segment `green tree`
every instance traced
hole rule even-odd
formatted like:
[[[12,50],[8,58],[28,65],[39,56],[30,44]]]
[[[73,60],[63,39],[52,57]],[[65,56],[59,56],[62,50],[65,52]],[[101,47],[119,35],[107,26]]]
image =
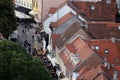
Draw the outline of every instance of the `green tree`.
[[[33,57],[31,57],[33,56],[27,53],[26,52],[25,48],[15,43],[8,41],[0,41],[0,80],[51,80],[51,78],[50,74],[46,68],[43,62],[41,61],[40,60],[40,59]]]
[[[12,32],[13,31],[17,28],[17,24],[15,15],[14,10],[14,8],[12,0],[0,0],[0,31],[4,36],[4,37],[8,38],[9,36]]]

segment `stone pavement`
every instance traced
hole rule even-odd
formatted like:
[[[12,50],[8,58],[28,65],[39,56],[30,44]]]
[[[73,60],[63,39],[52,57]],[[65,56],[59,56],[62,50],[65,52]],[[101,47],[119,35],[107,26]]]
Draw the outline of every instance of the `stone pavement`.
[[[36,27],[33,27],[36,25],[32,25],[29,23],[30,24],[26,23],[20,23],[17,29],[18,33],[18,37],[17,42],[22,45],[24,45],[25,40],[28,41],[32,42],[31,43],[31,49],[36,48],[36,49],[40,49],[42,47],[42,43],[40,42],[38,42],[38,37],[37,39],[38,35],[34,34],[36,33]],[[40,35],[39,36],[40,38]],[[32,51],[31,50],[31,52],[32,52]]]

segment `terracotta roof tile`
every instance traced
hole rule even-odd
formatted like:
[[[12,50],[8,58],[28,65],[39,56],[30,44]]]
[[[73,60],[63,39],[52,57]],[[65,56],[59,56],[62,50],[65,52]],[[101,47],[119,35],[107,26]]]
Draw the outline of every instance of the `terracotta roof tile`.
[[[107,61],[111,63],[112,64],[120,64],[120,55],[118,50],[118,46],[117,43],[112,43],[112,41],[110,40],[92,40],[89,45],[90,45],[92,49],[94,46],[94,50],[103,58],[107,58]],[[99,48],[97,51],[95,48],[97,45]],[[106,52],[105,53],[105,51],[106,51]]]
[[[112,0],[111,4],[107,4],[105,0],[101,0],[103,1],[94,2],[90,2],[80,1],[72,1],[68,3],[71,5],[72,2],[72,6],[71,7],[74,9],[81,15],[85,18],[86,18],[86,20],[101,21],[114,21],[115,20],[115,16],[117,12],[116,1],[117,0]],[[94,6],[94,10],[91,9],[92,6]]]
[[[66,47],[70,52],[75,53],[76,51],[76,50],[73,46],[72,44],[68,43],[67,42]]]
[[[61,36],[57,39],[55,43],[58,48],[61,48],[67,40],[71,38],[78,30],[79,32],[80,27],[78,23],[74,22],[76,23],[74,23],[71,25],[70,26]]]
[[[51,27],[55,28],[59,27],[59,26],[67,21],[75,15],[70,12],[68,13],[61,18],[56,22],[51,22],[50,26],[51,24]]]
[[[52,6],[49,10],[49,14],[54,14],[56,12],[57,8],[53,7]]]
[[[83,70],[82,71],[82,75],[81,72],[77,79],[78,80],[84,79],[87,80],[95,80],[93,79],[98,80],[110,80],[112,76],[108,75],[105,75],[105,73],[101,66],[99,65],[100,66],[90,68],[86,68]],[[80,71],[81,71],[81,70],[80,69]]]
[[[120,31],[118,27],[119,25],[120,27],[120,23],[108,22],[94,22],[90,23],[86,23],[88,24],[88,30],[87,28],[88,34],[91,34],[89,35],[94,37],[92,38],[99,39],[109,39],[113,37],[117,38],[118,40],[120,37]]]
[[[76,52],[74,53],[66,53],[65,50],[66,50],[70,51],[68,50],[71,49],[66,47],[60,54],[60,56],[64,63],[67,69],[67,70],[71,72],[73,70],[79,65],[83,63],[87,58],[88,60],[88,56],[89,58],[94,52],[86,45],[85,44],[82,39],[79,38],[81,37],[77,38],[70,44],[73,44],[74,47],[72,47],[76,49]],[[77,54],[80,58],[81,56],[81,60],[83,60],[78,63],[79,64],[73,65],[73,64],[71,60],[71,55],[73,54]],[[93,58],[97,60],[95,57]],[[87,63],[86,65],[88,65]]]

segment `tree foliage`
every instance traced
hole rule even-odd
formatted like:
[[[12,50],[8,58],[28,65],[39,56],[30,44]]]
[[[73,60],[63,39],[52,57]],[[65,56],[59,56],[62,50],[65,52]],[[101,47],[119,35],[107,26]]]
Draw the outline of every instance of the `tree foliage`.
[[[13,31],[16,29],[17,24],[15,16],[13,3],[12,0],[0,0],[0,31],[4,36],[4,37],[8,38],[9,36],[12,32]]]
[[[47,69],[46,69],[44,64],[42,64],[44,63],[40,61],[40,59],[33,57],[31,57],[33,56],[27,53],[26,52],[25,48],[12,42],[8,41],[0,41],[0,80],[51,80],[51,77]]]

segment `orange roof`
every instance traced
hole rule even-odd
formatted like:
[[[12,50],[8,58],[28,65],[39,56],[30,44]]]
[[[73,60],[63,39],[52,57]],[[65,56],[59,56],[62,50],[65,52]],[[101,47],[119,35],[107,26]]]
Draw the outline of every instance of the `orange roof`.
[[[49,14],[54,14],[56,12],[57,8],[53,7],[52,6],[49,10]]]
[[[60,27],[59,26],[67,21],[74,16],[74,14],[70,12],[68,13],[61,18],[56,22],[51,22],[51,26],[54,28]]]
[[[106,76],[105,73],[101,66],[99,65],[100,66],[90,68],[86,68],[83,70],[80,70],[80,72],[79,71],[80,75],[78,76],[77,80],[83,80],[81,79],[90,80],[109,80],[113,77],[107,74]],[[82,74],[80,73],[82,71],[84,73]]]
[[[72,44],[68,43],[67,42],[66,47],[70,52],[75,53],[76,51],[76,50],[73,46]]]
[[[92,55],[94,52],[87,45],[86,46],[82,39],[80,37],[77,37],[71,44],[73,44],[73,47],[70,47],[70,48],[67,47],[60,53],[60,56],[63,61],[67,69],[67,70],[71,71],[74,70],[75,67],[83,63],[89,56]],[[70,60],[71,59],[71,56],[72,54],[78,54],[80,58],[81,57],[82,58],[82,61],[79,62],[78,64],[74,65],[72,63]],[[72,50],[72,48],[74,49],[76,49],[76,52],[75,53],[70,53],[68,54],[65,52],[65,50],[69,50],[70,51]],[[69,44],[69,43],[68,43]],[[68,45],[67,45],[68,46]],[[70,50],[69,49],[70,49]]]
[[[120,59],[120,55],[118,49],[118,47],[117,43],[113,43],[111,42],[113,41],[104,39],[102,40],[91,40],[91,42],[89,44],[90,46],[95,48],[97,46],[100,48],[97,50],[94,49],[96,53],[97,52],[102,58],[107,58],[107,61],[111,63],[112,64],[120,64],[120,60],[119,62]],[[117,60],[118,60],[118,61],[117,62]]]

